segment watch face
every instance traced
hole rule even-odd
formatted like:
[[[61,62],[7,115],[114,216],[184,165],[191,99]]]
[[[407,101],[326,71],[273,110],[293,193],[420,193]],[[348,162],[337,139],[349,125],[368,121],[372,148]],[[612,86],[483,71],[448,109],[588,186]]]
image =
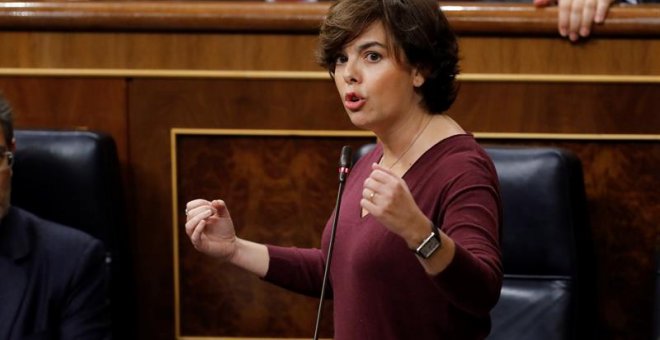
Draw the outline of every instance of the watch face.
[[[423,243],[417,250],[417,253],[425,259],[430,257],[440,246],[440,241],[436,238],[434,234],[432,234],[431,237],[427,238]]]

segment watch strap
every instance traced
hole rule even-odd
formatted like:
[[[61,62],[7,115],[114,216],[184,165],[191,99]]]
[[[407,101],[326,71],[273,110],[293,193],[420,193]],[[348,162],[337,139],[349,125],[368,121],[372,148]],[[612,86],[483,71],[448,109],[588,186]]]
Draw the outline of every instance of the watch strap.
[[[427,259],[436,251],[442,247],[442,240],[440,234],[439,228],[433,223],[431,223],[431,232],[414,251],[417,255],[425,259]]]

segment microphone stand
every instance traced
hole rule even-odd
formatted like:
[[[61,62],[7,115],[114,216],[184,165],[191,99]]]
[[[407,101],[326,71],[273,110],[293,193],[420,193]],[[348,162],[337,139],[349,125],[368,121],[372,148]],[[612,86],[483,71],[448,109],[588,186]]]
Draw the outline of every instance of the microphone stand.
[[[318,340],[320,322],[322,314],[322,310],[324,299],[332,257],[336,230],[337,226],[341,200],[345,182],[352,164],[351,153],[351,148],[348,146],[343,146],[339,164],[339,183],[337,199],[336,198],[335,212],[331,229],[331,232],[326,260],[320,297],[314,334],[314,340]]]

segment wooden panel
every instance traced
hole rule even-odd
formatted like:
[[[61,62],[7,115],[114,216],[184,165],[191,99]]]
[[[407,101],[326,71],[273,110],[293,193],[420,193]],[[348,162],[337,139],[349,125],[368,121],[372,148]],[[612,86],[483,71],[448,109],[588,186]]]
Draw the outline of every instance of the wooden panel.
[[[11,48],[0,49],[0,68],[61,68],[180,70],[256,70],[325,71],[315,64],[313,52],[317,41],[316,35],[301,35],[234,33],[148,33],[104,32],[29,32],[12,31],[0,33],[0,41]],[[592,40],[579,44],[573,44],[557,37],[537,38],[503,37],[469,37],[460,38],[463,73],[559,74],[652,75],[660,76],[660,61],[652,56],[660,55],[660,39],[608,39]]]
[[[15,128],[50,129],[76,129],[101,131],[112,135],[116,142],[121,164],[127,164],[128,156],[126,121],[126,107],[125,82],[121,79],[106,79],[32,78],[0,77],[0,91],[4,92],[15,112]]]
[[[472,131],[542,133],[561,133],[656,134],[660,133],[660,118],[657,114],[660,95],[660,83],[654,84],[555,83],[495,82],[465,82],[460,84],[460,91],[456,102],[450,110],[451,114],[468,129]]]
[[[127,69],[201,69],[212,70],[216,69],[289,70],[308,70],[321,71],[315,64],[312,53],[316,40],[316,36],[290,36],[274,34],[237,34],[147,33],[83,32],[0,32],[0,40],[7,46],[13,46],[0,51],[0,67],[9,68],[74,68]]]
[[[651,317],[652,299],[648,298],[654,295],[653,274],[655,266],[654,255],[658,242],[660,214],[660,193],[657,189],[660,185],[660,174],[657,170],[660,163],[660,143],[645,144],[625,143],[615,145],[588,145],[576,150],[588,169],[585,178],[588,191],[592,225],[596,246],[598,282],[600,329],[602,333],[615,339],[647,339],[647,330],[652,328]]]
[[[183,211],[186,201],[197,198],[223,198],[228,204],[239,236],[256,242],[303,247],[319,247],[321,231],[333,209],[337,184],[337,165],[341,146],[348,144],[356,147],[374,140],[365,138],[261,136],[188,136],[184,134],[177,137],[178,211]],[[224,265],[195,251],[184,232],[185,216],[181,213],[177,225],[180,266],[180,300],[181,335],[192,336],[289,337],[308,338],[313,334],[318,300],[293,294],[228,265]],[[332,337],[332,308],[325,308],[321,337]]]
[[[649,114],[656,111],[660,90],[660,84],[602,84],[562,83],[488,82],[462,82],[459,96],[450,114],[471,131],[484,132],[630,134],[658,134],[660,129],[660,116]],[[193,127],[238,127],[288,129],[296,127],[321,130],[354,129],[343,110],[332,81],[323,79],[253,79],[180,80],[134,80],[142,88],[153,88],[144,99],[151,101],[159,100],[178,105],[188,113],[199,112],[213,113]]]
[[[285,129],[333,130],[355,129],[351,124],[342,106],[333,84],[331,80],[299,79],[256,79],[177,80],[137,79],[130,84],[130,94],[139,94],[130,103],[131,121],[129,125],[134,125],[132,113],[143,115],[147,114],[154,117],[138,117],[142,119],[163,119],[165,126],[171,127],[220,128]]]
[[[461,67],[463,73],[559,74],[573,75],[582,74],[621,75],[660,75],[660,59],[654,57],[660,53],[660,39],[631,38],[627,39],[594,39],[573,43],[561,38],[558,34],[553,37],[509,37],[497,36],[461,37],[460,44],[462,58]]]

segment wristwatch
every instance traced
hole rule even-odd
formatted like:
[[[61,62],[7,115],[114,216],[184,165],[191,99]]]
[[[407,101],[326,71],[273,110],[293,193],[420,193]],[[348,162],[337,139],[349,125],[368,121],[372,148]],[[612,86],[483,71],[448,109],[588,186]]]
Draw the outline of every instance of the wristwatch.
[[[431,228],[432,230],[430,235],[424,239],[420,245],[414,250],[417,255],[425,259],[427,259],[436,251],[442,247],[442,243],[440,235],[440,231],[436,225],[432,223]]]

